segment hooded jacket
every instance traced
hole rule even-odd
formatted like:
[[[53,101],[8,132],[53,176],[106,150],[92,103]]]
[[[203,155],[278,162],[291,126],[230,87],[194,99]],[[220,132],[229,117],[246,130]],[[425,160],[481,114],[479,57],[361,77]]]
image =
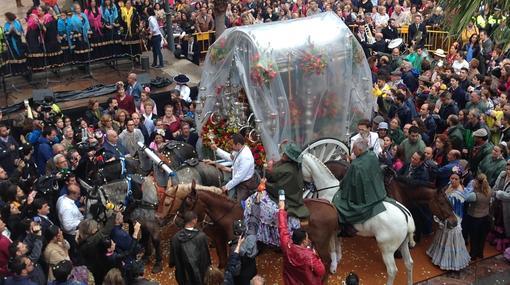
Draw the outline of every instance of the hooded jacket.
[[[279,217],[278,222],[279,224],[280,246],[284,256],[283,267],[283,274],[284,284],[289,285],[299,284],[308,285],[322,284],[322,278],[325,273],[325,267],[320,258],[313,250],[294,244],[291,240],[287,225],[287,214],[285,210],[279,210],[278,215]]]
[[[179,285],[201,285],[206,272],[211,264],[208,246],[207,236],[202,232],[194,229],[190,230],[185,228],[176,233],[172,238],[169,262],[171,267],[175,266],[175,273],[176,279]]]

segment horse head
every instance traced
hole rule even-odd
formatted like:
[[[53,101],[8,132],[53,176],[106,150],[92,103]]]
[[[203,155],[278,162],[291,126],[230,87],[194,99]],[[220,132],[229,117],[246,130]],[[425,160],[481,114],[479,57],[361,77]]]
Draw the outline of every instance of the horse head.
[[[335,176],[325,164],[315,156],[309,153],[304,153],[302,156],[302,169],[303,179],[307,182],[312,182],[312,181],[316,183],[320,181],[324,181],[337,180]],[[331,184],[329,181],[325,183]]]
[[[157,209],[156,217],[161,221],[171,219],[173,225],[180,217],[184,211],[184,203],[187,199],[188,195],[192,190],[191,188],[194,188],[194,181],[191,187],[187,187],[187,185],[181,184],[173,185],[170,179],[167,186],[167,189],[164,193],[164,198],[162,206]]]
[[[384,181],[385,186],[386,186],[390,185],[392,181],[397,175],[396,171],[393,168],[386,165],[382,165],[381,168],[381,169],[383,173]]]
[[[448,199],[444,190],[439,190],[439,188],[436,192],[434,200],[429,203],[429,207],[432,213],[436,216],[442,221],[446,221],[446,226],[450,229],[456,227],[458,222],[457,218],[454,212],[451,204]]]

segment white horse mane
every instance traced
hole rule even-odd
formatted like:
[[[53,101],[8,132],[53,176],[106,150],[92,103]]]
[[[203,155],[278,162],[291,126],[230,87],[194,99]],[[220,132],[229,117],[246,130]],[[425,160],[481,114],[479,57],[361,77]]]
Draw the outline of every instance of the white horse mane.
[[[313,160],[320,166],[324,168],[325,173],[329,174],[330,175],[332,179],[337,179],[328,167],[319,159],[314,155],[310,153],[305,153],[303,156],[303,158],[309,158]]]

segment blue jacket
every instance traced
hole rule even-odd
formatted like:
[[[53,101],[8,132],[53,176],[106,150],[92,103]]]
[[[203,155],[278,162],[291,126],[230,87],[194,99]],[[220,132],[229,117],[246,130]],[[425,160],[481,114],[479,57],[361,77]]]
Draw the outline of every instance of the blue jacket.
[[[105,151],[104,158],[106,160],[108,160],[114,157],[118,159],[125,156],[127,152],[125,148],[119,143],[117,143],[115,147],[110,143],[106,140],[103,145],[104,151]]]
[[[7,277],[5,280],[4,285],[37,285],[36,283],[31,280],[29,276],[10,276],[12,277]]]
[[[127,88],[127,93],[132,96],[133,96],[135,100],[140,100],[141,96],[142,88],[141,84],[138,82],[136,82],[134,86],[128,85]]]
[[[437,178],[436,183],[439,189],[441,189],[445,186],[448,185],[450,177],[452,173],[452,169],[456,166],[460,166],[460,161],[458,160],[453,160],[447,164],[442,167],[439,168],[437,174]]]
[[[36,161],[38,169],[40,175],[45,175],[46,171],[46,165],[47,161],[53,157],[53,153],[51,145],[52,143],[47,138],[43,137],[39,137],[38,141],[37,152],[37,156]]]

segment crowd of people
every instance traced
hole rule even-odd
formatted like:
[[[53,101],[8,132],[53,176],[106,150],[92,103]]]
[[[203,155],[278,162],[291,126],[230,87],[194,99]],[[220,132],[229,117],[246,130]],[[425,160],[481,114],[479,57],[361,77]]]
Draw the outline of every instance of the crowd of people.
[[[485,241],[489,239],[501,251],[510,245],[509,177],[510,105],[507,96],[510,85],[510,60],[489,35],[498,22],[486,7],[464,30],[448,51],[440,49],[429,51],[425,48],[427,29],[444,25],[442,9],[434,0],[379,1],[359,0],[274,2],[248,0],[228,2],[226,17],[227,27],[304,17],[325,11],[335,11],[347,24],[356,26],[354,33],[367,55],[373,78],[373,94],[377,99],[374,118],[357,122],[357,133],[350,141],[354,161],[373,157],[397,173],[399,178],[413,185],[423,185],[444,190],[459,222],[451,228],[440,220],[433,243],[427,252],[433,263],[446,270],[461,270],[472,260],[483,258]],[[194,127],[195,95],[187,85],[189,78],[182,74],[174,78],[177,86],[163,103],[151,99],[151,89],[138,83],[136,74],[130,74],[125,82],[116,83],[116,92],[103,107],[93,98],[83,116],[76,119],[65,116],[51,98],[29,110],[21,120],[3,120],[0,124],[0,232],[0,273],[7,284],[88,284],[93,280],[98,284],[151,284],[143,276],[144,266],[139,257],[140,224],[134,224],[132,231],[125,231],[122,210],[116,207],[104,225],[86,217],[84,202],[87,193],[76,180],[90,181],[92,175],[103,163],[122,158],[136,158],[140,142],[158,154],[167,141],[176,140],[196,146],[199,136]],[[140,27],[146,25],[153,37],[154,67],[164,63],[158,49],[162,40],[165,15],[158,1],[85,1],[73,5],[72,12],[63,10],[55,3],[34,3],[24,24],[11,13],[6,13],[4,58],[11,70],[22,70],[25,63],[33,69],[62,64],[62,60],[78,63],[84,60],[106,58],[120,54],[140,54]],[[325,273],[324,265],[315,251],[306,231],[288,229],[291,218],[306,218],[308,213],[299,190],[304,186],[299,171],[299,148],[291,143],[286,146],[280,162],[268,162],[266,177],[263,182],[270,197],[278,206],[279,241],[284,256],[283,279],[289,284],[299,284],[304,280],[316,285]],[[188,212],[183,215],[185,227],[172,238],[170,261],[179,284],[264,284],[263,278],[257,274],[255,259],[258,251],[254,239],[258,228],[248,223],[234,244],[225,273],[212,268],[205,235],[199,230],[196,213]],[[253,157],[240,134],[233,138],[233,156],[212,144],[211,149],[219,156],[232,161],[232,179],[221,189],[241,203],[256,189]],[[174,29],[184,31],[176,43],[184,54],[188,51],[189,34],[214,30],[213,1],[193,2],[187,0],[171,3],[175,10]],[[427,206],[416,205],[411,211],[416,222],[418,234],[432,234],[434,219]],[[409,40],[404,46],[389,50],[388,42],[398,38],[398,28],[409,25]],[[48,188],[48,183],[58,188],[58,199],[48,199],[46,193],[36,190]],[[346,284],[358,284],[357,275],[349,274]],[[284,197],[278,190],[287,189]]]
[[[26,75],[34,72],[50,70],[56,71],[65,65],[81,65],[99,61],[110,62],[118,58],[129,57],[137,61],[142,52],[150,48],[160,54],[162,45],[161,16],[165,16],[159,2],[154,5],[153,1],[147,1],[143,4],[131,1],[93,1],[78,1],[64,8],[58,5],[58,1],[34,1],[34,5],[28,9],[24,18],[19,18],[13,13],[9,12],[5,13],[5,21],[3,27],[0,31],[0,54],[0,72],[5,75]],[[152,67],[163,67],[162,56],[161,61]]]

